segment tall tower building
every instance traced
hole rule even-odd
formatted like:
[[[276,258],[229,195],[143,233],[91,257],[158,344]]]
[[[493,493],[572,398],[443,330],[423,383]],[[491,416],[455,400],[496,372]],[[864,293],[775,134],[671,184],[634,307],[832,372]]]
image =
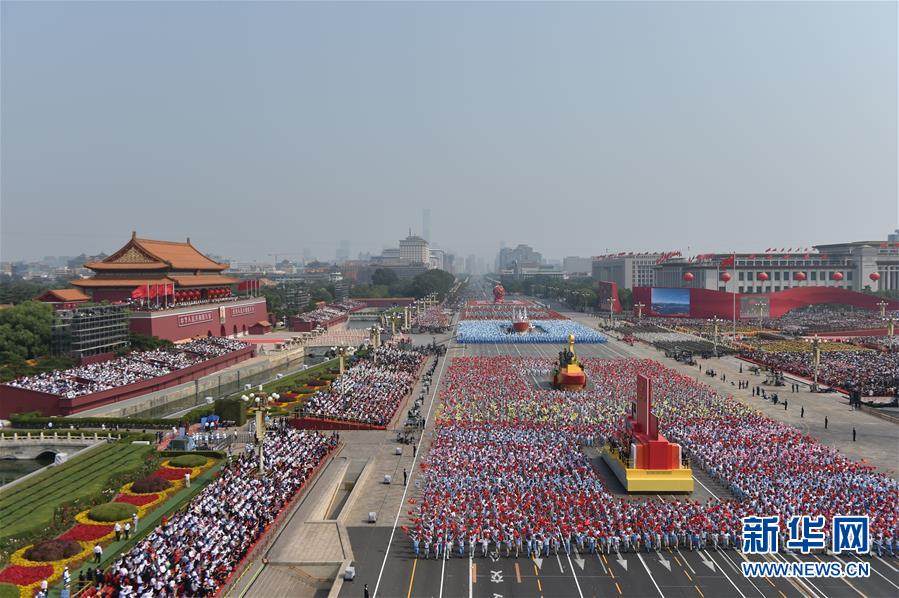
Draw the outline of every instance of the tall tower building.
[[[410,235],[406,238],[399,241],[399,256],[401,260],[414,264],[430,264],[430,251],[428,242],[424,239],[420,237],[412,235],[410,230]]]
[[[423,209],[422,235],[424,239],[429,242],[432,242],[430,225],[431,212],[430,208]]]

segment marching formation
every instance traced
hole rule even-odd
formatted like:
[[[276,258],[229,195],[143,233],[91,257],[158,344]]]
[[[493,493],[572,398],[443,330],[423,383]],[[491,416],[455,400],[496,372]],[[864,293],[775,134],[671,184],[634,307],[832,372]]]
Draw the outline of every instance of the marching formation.
[[[607,338],[597,331],[571,320],[553,320],[539,320],[530,331],[525,333],[516,333],[511,330],[512,320],[463,320],[458,323],[456,334],[456,340],[460,343],[476,344],[529,343],[562,343],[567,342],[568,337],[573,334],[579,344],[594,344],[607,342]]]
[[[552,365],[547,359],[497,357],[493,358],[456,358],[446,375],[447,384],[440,397],[444,410],[438,421],[430,454],[423,464],[422,493],[409,534],[416,554],[436,556],[492,551],[519,556],[571,549],[574,544],[587,551],[654,549],[671,544],[691,549],[706,545],[723,548],[739,545],[741,516],[780,514],[783,529],[790,514],[822,515],[829,519],[835,514],[868,514],[875,543],[892,552],[899,534],[899,483],[787,426],[768,419],[731,398],[721,397],[708,387],[650,360],[583,360],[593,388],[575,393],[537,389],[534,379],[544,376]],[[623,417],[633,396],[638,372],[652,377],[659,428],[669,439],[680,443],[693,461],[731,490],[732,495],[701,502],[690,499],[623,499],[609,493],[581,449],[610,441],[626,443]]]

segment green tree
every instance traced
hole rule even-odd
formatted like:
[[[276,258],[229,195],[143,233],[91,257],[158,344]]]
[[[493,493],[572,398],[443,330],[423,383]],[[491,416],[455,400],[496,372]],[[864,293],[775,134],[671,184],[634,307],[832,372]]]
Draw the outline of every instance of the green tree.
[[[45,356],[49,353],[49,347],[53,317],[53,310],[50,305],[35,301],[28,301],[0,311],[0,354],[17,355],[24,359],[32,359]]]
[[[445,271],[438,269],[432,269],[419,274],[414,277],[410,286],[411,291],[413,296],[417,298],[423,297],[431,293],[436,293],[442,298],[446,296],[455,281],[455,277],[451,274]]]
[[[152,336],[142,334],[131,331],[129,334],[129,342],[131,350],[140,351],[154,350],[160,348],[169,348],[175,346],[171,341]]]
[[[0,281],[0,304],[17,304],[32,300],[47,290],[57,288],[64,288],[69,285],[66,279],[54,279],[26,280],[16,277],[3,277]]]
[[[399,278],[397,274],[394,270],[385,268],[377,268],[372,275],[372,285],[380,285],[389,286],[397,284],[399,282]]]
[[[618,290],[619,301],[621,305],[623,311],[629,311],[633,309],[633,298],[632,289],[620,288]]]
[[[327,302],[331,302],[333,299],[333,297],[326,288],[322,287],[313,289],[310,293],[310,305],[322,301]]]
[[[287,291],[285,287],[279,285],[273,286],[265,286],[260,288],[260,295],[266,299],[267,303],[267,309],[278,317],[278,319],[282,319],[286,316],[288,311],[287,306]]]

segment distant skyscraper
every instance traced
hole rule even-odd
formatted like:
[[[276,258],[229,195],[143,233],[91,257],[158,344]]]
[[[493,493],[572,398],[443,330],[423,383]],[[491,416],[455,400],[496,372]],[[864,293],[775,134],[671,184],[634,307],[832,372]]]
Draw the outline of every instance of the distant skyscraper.
[[[349,240],[341,240],[338,248],[336,252],[336,258],[338,263],[342,263],[346,262],[349,258],[350,252],[350,245]]]
[[[430,225],[431,212],[430,208],[424,208],[423,211],[423,226],[422,230],[423,234],[423,238],[430,243],[432,242]]]

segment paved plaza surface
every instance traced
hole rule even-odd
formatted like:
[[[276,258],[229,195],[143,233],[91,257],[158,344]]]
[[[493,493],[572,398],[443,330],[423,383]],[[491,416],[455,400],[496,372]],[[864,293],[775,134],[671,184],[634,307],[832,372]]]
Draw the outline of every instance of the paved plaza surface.
[[[448,355],[441,357],[422,411],[427,415],[426,433],[416,438],[418,450],[413,458],[411,446],[397,443],[395,427],[404,419],[408,405],[403,405],[388,431],[341,433],[343,448],[323,472],[318,483],[353,476],[365,469],[344,508],[335,510],[333,494],[314,512],[337,517],[340,528],[327,531],[291,520],[266,553],[266,560],[275,561],[275,555],[288,555],[296,561],[332,560],[347,556],[356,568],[356,580],[337,583],[331,595],[362,597],[365,583],[372,595],[388,598],[480,596],[494,598],[521,597],[593,597],[610,596],[657,597],[696,596],[701,598],[724,597],[851,596],[886,597],[899,595],[899,560],[866,557],[872,568],[870,578],[846,580],[821,578],[810,580],[746,579],[739,568],[744,557],[736,551],[686,551],[681,549],[614,555],[563,553],[540,559],[471,555],[440,560],[415,558],[411,544],[401,527],[410,524],[411,499],[419,498],[419,461],[427,452],[437,410],[436,397],[444,373],[455,357],[502,355],[542,357],[555,360],[560,347],[550,344],[458,345],[445,334],[435,339],[448,344]],[[679,364],[647,345],[629,346],[613,337],[607,344],[576,346],[580,358],[650,358],[695,377],[755,407],[774,419],[789,422],[856,459],[863,458],[895,477],[899,427],[860,411],[850,411],[845,397],[777,389],[789,402],[787,410],[730,386],[731,380],[753,379],[745,365],[742,377],[736,358],[715,359],[690,367]],[[264,596],[283,591],[293,596],[324,596],[328,593],[307,583],[291,567],[264,565],[259,558],[255,564],[264,571],[233,595]],[[727,489],[710,479],[704,472],[696,471],[694,498],[729,497]],[[768,557],[776,561],[851,561],[858,557],[780,554]],[[615,481],[595,455],[587,453],[613,493]],[[565,314],[594,327],[598,320],[581,314]],[[715,379],[703,375],[707,365],[720,373]],[[377,523],[366,523],[368,512],[377,512]],[[858,430],[857,442],[851,442],[851,427]],[[403,468],[409,475],[408,485],[402,486]],[[385,473],[392,476],[392,484],[383,484]],[[431,335],[417,338],[416,342],[432,341]],[[823,417],[828,416],[829,424],[825,431]]]

